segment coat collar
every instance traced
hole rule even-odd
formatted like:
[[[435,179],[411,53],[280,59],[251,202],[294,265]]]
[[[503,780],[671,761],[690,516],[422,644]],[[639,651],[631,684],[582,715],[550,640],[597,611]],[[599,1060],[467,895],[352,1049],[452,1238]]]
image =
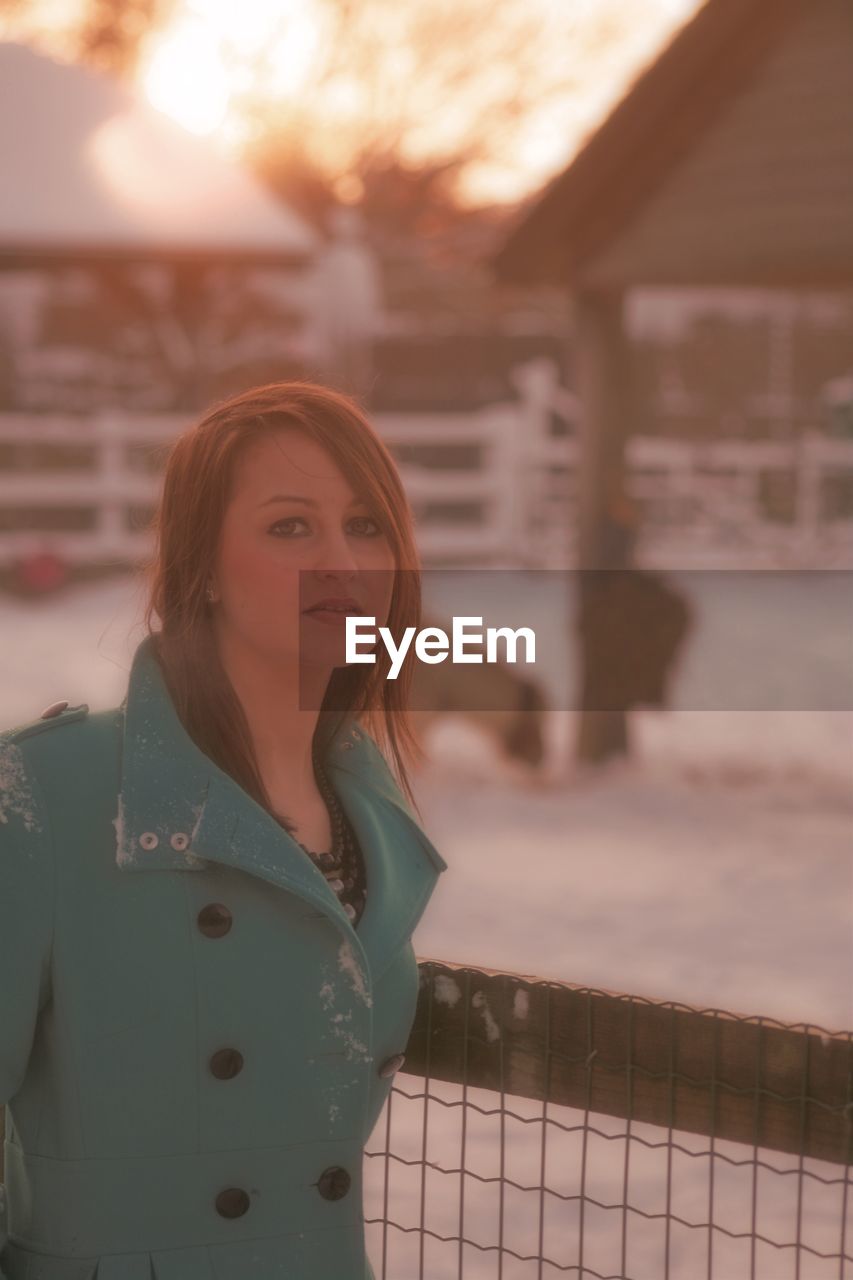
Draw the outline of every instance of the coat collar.
[[[152,636],[146,636],[135,652],[122,711],[121,787],[116,821],[116,865],[124,871],[175,869],[202,870],[211,861],[244,870],[292,893],[338,926],[373,981],[418,923],[445,862],[416,819],[375,742],[353,720],[341,730],[329,749],[328,776],[358,837],[365,862],[367,890],[366,907],[356,929],[326,879],[294,839],[233,778],[218,767],[192,740],[178,717],[153,649]]]

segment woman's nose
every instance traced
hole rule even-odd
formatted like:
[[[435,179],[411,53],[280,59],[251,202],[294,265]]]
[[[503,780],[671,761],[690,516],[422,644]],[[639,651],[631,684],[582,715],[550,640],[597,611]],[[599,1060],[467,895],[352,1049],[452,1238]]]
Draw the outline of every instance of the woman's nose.
[[[337,533],[331,532],[321,539],[317,546],[314,568],[319,569],[342,570],[351,569],[356,571],[360,567],[355,548],[342,531]]]

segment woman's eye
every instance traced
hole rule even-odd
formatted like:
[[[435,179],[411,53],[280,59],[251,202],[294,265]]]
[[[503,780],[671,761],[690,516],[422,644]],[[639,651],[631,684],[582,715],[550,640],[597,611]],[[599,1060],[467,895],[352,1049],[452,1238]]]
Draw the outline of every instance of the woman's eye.
[[[362,528],[361,533],[365,536],[374,537],[382,535],[383,529],[373,517],[363,516],[353,518],[355,519],[350,524],[357,524],[360,522],[373,525],[373,532],[365,532]],[[288,517],[277,521],[270,529],[270,533],[275,533],[281,530],[283,526],[291,526],[295,524],[307,525],[307,521],[302,517]]]
[[[363,522],[374,525],[374,532],[367,535],[368,536],[381,536],[384,531],[378,523],[373,517],[365,516],[354,517],[354,523]]]
[[[282,525],[292,525],[295,523],[300,523],[304,524],[307,522],[301,517],[289,517],[278,521],[271,527],[270,532],[274,532],[280,529]]]

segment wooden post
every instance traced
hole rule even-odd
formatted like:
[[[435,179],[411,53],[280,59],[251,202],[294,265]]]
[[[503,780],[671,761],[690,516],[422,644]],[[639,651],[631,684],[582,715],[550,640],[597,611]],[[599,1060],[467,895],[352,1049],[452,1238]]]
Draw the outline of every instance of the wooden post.
[[[580,290],[573,295],[576,382],[581,404],[579,439],[577,569],[582,570],[627,569],[632,559],[627,541],[612,537],[616,527],[608,518],[608,511],[624,494],[624,444],[632,422],[627,347],[623,321],[623,292]],[[581,693],[576,741],[576,760],[586,762],[600,762],[610,756],[629,753],[628,721],[626,711],[592,706],[587,678],[593,640],[587,635],[579,647]],[[579,574],[578,587],[583,593],[595,585],[592,574]]]

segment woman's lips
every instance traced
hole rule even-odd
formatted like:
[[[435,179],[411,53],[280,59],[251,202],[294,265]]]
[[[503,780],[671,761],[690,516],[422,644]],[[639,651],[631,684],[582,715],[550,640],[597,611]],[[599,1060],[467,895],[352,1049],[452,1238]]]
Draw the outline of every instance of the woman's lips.
[[[343,627],[347,616],[358,616],[354,610],[348,610],[314,609],[305,611],[305,616],[316,619],[326,625]]]

